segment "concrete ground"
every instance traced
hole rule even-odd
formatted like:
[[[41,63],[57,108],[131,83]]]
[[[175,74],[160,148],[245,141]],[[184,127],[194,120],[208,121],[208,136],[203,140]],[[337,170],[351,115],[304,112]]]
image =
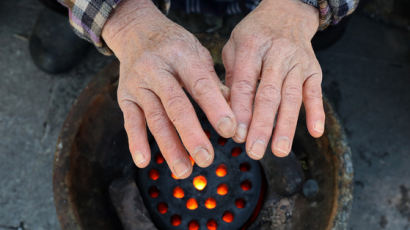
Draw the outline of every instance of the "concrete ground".
[[[332,47],[318,54],[324,75],[324,88],[327,95],[333,103],[344,125],[352,148],[355,173],[354,203],[348,229],[355,230],[379,229],[410,230],[410,114],[410,32],[390,27],[372,20],[358,13],[353,17],[343,38]],[[93,75],[112,59],[104,57],[93,50],[84,58],[84,62],[68,73],[52,76],[39,71],[32,63],[29,56],[27,38],[42,7],[36,1],[24,0],[0,1],[0,194],[0,230],[15,229],[60,229],[54,207],[51,181],[54,150],[59,131],[72,103]]]

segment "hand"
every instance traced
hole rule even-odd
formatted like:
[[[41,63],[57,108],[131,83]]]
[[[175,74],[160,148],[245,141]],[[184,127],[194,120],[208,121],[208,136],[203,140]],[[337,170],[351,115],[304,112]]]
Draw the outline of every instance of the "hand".
[[[325,117],[323,107],[321,85],[322,76],[321,69],[311,45],[311,39],[317,30],[319,22],[318,11],[313,7],[296,0],[263,0],[257,8],[248,15],[236,26],[223,50],[223,60],[226,71],[226,81],[231,90],[230,99],[232,109],[236,117],[238,125],[234,138],[235,142],[246,142],[246,149],[249,156],[254,159],[262,159],[272,134],[276,114],[276,123],[272,139],[272,150],[275,155],[281,157],[287,156],[290,151],[297,123],[300,107],[303,100],[306,112],[308,130],[313,137],[319,137],[323,134]]]
[[[183,86],[199,105],[216,131],[222,136],[228,138],[234,136],[236,125],[236,121],[232,112],[221,91],[221,84],[215,72],[212,59],[209,53],[192,34],[166,18],[153,4],[150,0],[123,0],[104,26],[103,37],[107,44],[113,51],[120,61],[120,76],[118,90],[118,101],[124,116],[125,127],[128,137],[130,150],[135,164],[139,167],[146,167],[150,160],[150,147],[147,139],[146,122],[172,172],[179,178],[186,178],[192,173],[192,167],[186,151],[192,156],[199,167],[206,167],[212,163],[214,155],[214,150],[208,138],[202,129],[193,107],[182,88]]]

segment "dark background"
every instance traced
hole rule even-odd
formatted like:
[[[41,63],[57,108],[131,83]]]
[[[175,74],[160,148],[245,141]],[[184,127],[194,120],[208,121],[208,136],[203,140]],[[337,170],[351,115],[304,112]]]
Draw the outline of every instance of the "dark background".
[[[344,125],[352,149],[355,172],[354,202],[350,220],[349,229],[358,230],[377,229],[410,230],[410,50],[409,9],[404,1],[385,1],[377,0],[363,4],[351,19],[346,32],[339,42],[328,49],[318,53],[324,76],[324,91],[334,105]],[[54,207],[51,181],[54,150],[58,135],[63,122],[74,100],[94,74],[114,58],[101,55],[93,48],[86,56],[83,62],[68,73],[55,75],[48,75],[37,69],[31,61],[28,50],[28,39],[37,17],[43,6],[32,0],[2,1],[0,3],[0,181],[0,229],[36,229],[59,229]]]

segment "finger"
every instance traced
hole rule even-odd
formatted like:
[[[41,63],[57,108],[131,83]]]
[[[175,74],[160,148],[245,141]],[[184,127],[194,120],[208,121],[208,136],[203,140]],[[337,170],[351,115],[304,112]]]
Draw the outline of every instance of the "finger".
[[[185,60],[186,65],[178,65],[174,67],[184,84],[187,90],[198,104],[206,115],[210,123],[221,136],[228,138],[233,136],[236,128],[236,121],[233,113],[226,100],[221,92],[220,88],[214,79],[218,78],[213,67],[213,63],[208,51],[202,51],[206,54],[200,54],[199,57],[191,57],[187,56],[188,59]]]
[[[312,136],[317,138],[321,136],[324,131],[325,119],[325,115],[323,105],[322,93],[321,82],[321,78],[320,74],[316,74],[309,77],[305,82],[303,88],[303,101],[306,112],[306,118],[307,126],[309,131]]]
[[[248,130],[248,127],[252,117],[252,112],[254,96],[258,79],[261,71],[261,59],[258,54],[242,48],[235,51],[235,60],[233,72],[230,101],[232,109],[237,120],[238,124],[233,140],[239,143],[245,142]]]
[[[148,143],[146,127],[144,114],[136,103],[128,100],[124,100],[119,102],[124,118],[124,126],[127,133],[130,152],[133,160],[136,165],[140,168],[144,168],[149,164],[150,160],[150,147]]]
[[[204,132],[191,103],[186,95],[174,77],[170,73],[167,77],[164,73],[156,83],[155,91],[159,97],[168,116],[178,132],[182,142],[199,167],[208,167],[212,162],[214,157],[214,153],[212,145]]]
[[[261,81],[258,87],[255,99],[253,114],[246,143],[247,154],[253,159],[258,160],[262,158],[266,150],[267,145],[272,135],[272,131],[276,114],[281,100],[281,90],[284,77],[283,68],[279,63],[274,64],[274,63],[268,60],[264,62],[264,68],[263,66]]]
[[[144,111],[148,126],[158,145],[160,150],[172,172],[179,178],[186,178],[192,173],[192,166],[185,150],[174,128],[158,98],[154,93],[146,89],[141,89],[138,97],[140,100],[138,101]]]
[[[235,54],[234,43],[233,43],[229,40],[225,45],[222,51],[222,59],[225,69],[225,81],[226,85],[230,88],[232,84],[233,64],[234,66],[235,58]]]
[[[286,78],[283,84],[281,94],[281,101],[278,113],[277,121],[272,140],[272,151],[276,156],[280,157],[284,157],[288,155],[290,151],[297,123],[300,108],[302,101],[302,85],[301,72],[298,65],[291,69]]]

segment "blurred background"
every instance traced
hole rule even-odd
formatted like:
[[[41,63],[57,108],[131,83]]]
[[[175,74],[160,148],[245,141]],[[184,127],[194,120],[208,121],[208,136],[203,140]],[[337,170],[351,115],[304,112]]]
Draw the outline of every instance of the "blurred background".
[[[318,50],[317,55],[322,67],[324,79],[323,86],[326,95],[334,106],[344,126],[352,150],[355,173],[354,186],[354,200],[349,226],[350,230],[378,229],[409,230],[410,225],[410,12],[409,2],[405,0],[390,0],[361,1],[358,11],[351,17],[344,33],[336,43],[326,49]],[[11,1],[1,0],[0,5],[0,216],[0,230],[15,229],[60,229],[53,202],[52,179],[53,155],[60,130],[70,108],[76,98],[92,77],[115,58],[101,55],[92,47],[86,44],[78,63],[66,73],[48,74],[36,67],[30,55],[29,42],[30,36],[35,33],[38,20],[47,20],[47,17],[40,19],[45,7],[37,1],[27,0],[17,0]]]

